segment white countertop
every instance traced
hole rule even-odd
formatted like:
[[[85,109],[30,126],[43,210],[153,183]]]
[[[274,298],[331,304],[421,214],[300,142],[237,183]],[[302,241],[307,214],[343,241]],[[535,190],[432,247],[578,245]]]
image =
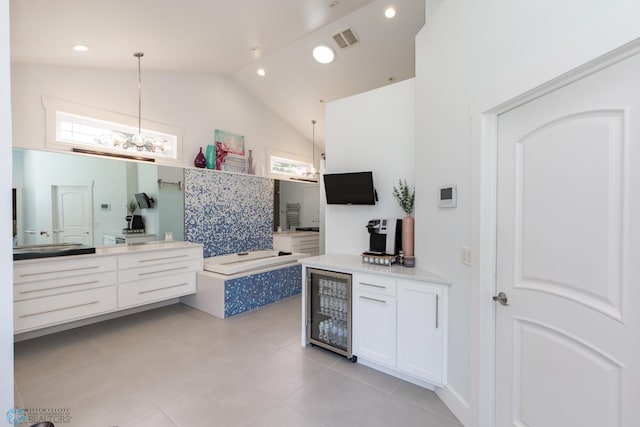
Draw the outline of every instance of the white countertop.
[[[106,256],[126,254],[160,250],[196,247],[202,248],[203,244],[183,241],[153,241],[151,242],[114,245],[108,246],[96,246],[96,250],[95,254],[88,254],[48,257],[36,258],[12,261],[15,263],[24,264],[31,264],[48,262],[67,261],[75,259],[85,259],[98,256]]]
[[[289,230],[291,231],[274,232],[273,235],[276,236],[319,236],[320,234],[319,232],[309,231],[299,231]]]
[[[176,249],[194,247],[202,247],[203,244],[184,241],[152,241],[150,242],[146,242],[105,246],[100,246],[96,247],[96,255],[124,254],[125,253],[149,251],[169,249]]]
[[[411,268],[396,264],[389,266],[385,266],[363,263],[361,255],[337,254],[327,254],[318,256],[301,259],[299,262],[304,266],[341,271],[367,273],[406,279],[435,283],[445,285],[451,285],[451,281],[426,270],[418,268]]]

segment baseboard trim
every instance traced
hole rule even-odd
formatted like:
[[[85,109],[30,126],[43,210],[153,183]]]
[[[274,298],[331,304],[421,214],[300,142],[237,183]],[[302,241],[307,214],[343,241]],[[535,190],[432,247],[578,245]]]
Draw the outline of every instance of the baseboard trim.
[[[441,388],[437,388],[434,390],[438,396],[464,426],[471,426],[471,412],[470,407],[467,401],[461,398],[459,394],[452,388],[448,385]]]

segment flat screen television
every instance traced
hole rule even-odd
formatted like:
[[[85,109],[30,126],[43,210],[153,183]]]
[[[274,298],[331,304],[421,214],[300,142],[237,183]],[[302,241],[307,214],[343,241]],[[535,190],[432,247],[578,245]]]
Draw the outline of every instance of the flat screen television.
[[[372,172],[366,172],[340,173],[323,175],[327,205],[328,204],[374,205],[377,199],[373,183]]]

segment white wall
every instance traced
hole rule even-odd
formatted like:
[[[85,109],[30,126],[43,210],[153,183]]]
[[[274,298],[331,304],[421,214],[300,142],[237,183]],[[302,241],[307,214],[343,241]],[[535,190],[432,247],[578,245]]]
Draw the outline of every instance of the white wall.
[[[370,218],[402,218],[404,213],[392,195],[392,188],[398,185],[398,179],[406,179],[411,186],[414,182],[414,79],[404,81],[327,104],[326,111],[326,173],[373,171],[373,180],[380,200],[375,206],[325,205],[325,252],[332,253],[359,254],[368,249],[369,237],[365,226]]]
[[[0,337],[0,413],[3,419],[7,410],[14,406],[13,369],[13,290],[11,284],[13,280],[12,266],[11,221],[11,209],[2,209],[3,217],[0,222],[0,274]],[[0,206],[6,207],[11,206],[12,171],[11,160],[11,116],[10,93],[9,12],[9,0],[0,0],[0,185],[2,189],[0,193]]]
[[[451,279],[453,284],[450,290],[448,362],[448,386],[440,394],[465,425],[481,425],[478,402],[488,391],[478,387],[479,366],[477,349],[480,333],[476,319],[470,316],[484,302],[470,297],[479,293],[470,286],[478,282],[468,267],[460,263],[460,246],[469,246],[472,240],[471,224],[479,220],[472,215],[472,167],[480,169],[479,158],[472,157],[472,141],[477,137],[472,134],[471,105],[481,97],[492,93],[494,87],[506,79],[521,74],[520,68],[576,34],[588,32],[608,14],[621,6],[634,4],[632,0],[575,0],[526,2],[509,0],[488,0],[481,2],[465,0],[445,0],[433,13],[428,4],[438,5],[437,1],[427,0],[427,18],[425,26],[416,39],[416,252],[418,264]],[[437,208],[437,185],[458,184],[458,208],[445,210]],[[590,50],[596,51],[615,29],[615,25],[598,32],[594,42],[566,52],[560,63],[573,55],[581,55]],[[557,64],[551,62],[540,66],[536,73],[545,78],[549,69],[556,69]],[[477,263],[479,254],[472,254],[473,261]],[[520,89],[530,90],[534,85]],[[514,97],[521,92],[512,92]]]
[[[142,68],[142,118],[178,127],[184,129],[183,150],[183,162],[185,166],[191,166],[200,146],[213,145],[214,129],[220,129],[244,135],[247,150],[252,148],[256,170],[266,170],[266,147],[307,157],[309,141],[231,79],[214,75],[151,71],[145,71],[143,59]],[[43,95],[101,109],[137,117],[138,111],[137,71],[131,71],[40,65],[13,64],[12,72],[14,147],[44,149],[45,134],[44,123],[44,111],[41,100]]]

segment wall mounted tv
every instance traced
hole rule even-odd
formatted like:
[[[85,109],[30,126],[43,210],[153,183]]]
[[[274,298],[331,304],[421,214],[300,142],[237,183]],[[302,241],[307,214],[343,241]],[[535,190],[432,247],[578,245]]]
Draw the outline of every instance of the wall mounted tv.
[[[366,172],[340,173],[323,175],[327,205],[328,204],[374,205],[377,199],[377,195],[373,183],[372,172]]]

